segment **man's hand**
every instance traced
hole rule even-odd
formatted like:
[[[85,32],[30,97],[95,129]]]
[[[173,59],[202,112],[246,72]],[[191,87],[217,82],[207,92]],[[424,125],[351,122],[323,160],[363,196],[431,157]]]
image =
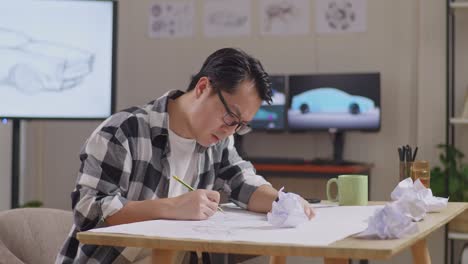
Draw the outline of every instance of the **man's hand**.
[[[203,220],[208,218],[216,212],[220,198],[219,192],[200,189],[182,195],[178,197],[138,201],[130,201],[120,210],[105,219],[108,226],[149,220],[160,219],[189,220]]]
[[[174,205],[173,212],[169,213],[172,215],[171,219],[184,220],[203,220],[207,219],[213,215],[217,210],[218,204],[219,206],[220,196],[219,192],[209,190],[199,189],[194,191],[186,193],[180,196],[174,198]]]
[[[248,210],[261,213],[265,213],[271,211],[273,202],[278,196],[278,191],[269,185],[263,185],[259,187],[252,195],[249,201],[248,206]],[[314,210],[310,206],[308,202],[301,197],[301,202],[304,208],[304,212],[309,219],[312,219],[315,215]]]
[[[312,209],[307,201],[301,197],[301,203],[302,203],[304,208],[304,212],[309,219],[309,220],[313,218],[314,216],[315,218],[315,213],[313,209]]]

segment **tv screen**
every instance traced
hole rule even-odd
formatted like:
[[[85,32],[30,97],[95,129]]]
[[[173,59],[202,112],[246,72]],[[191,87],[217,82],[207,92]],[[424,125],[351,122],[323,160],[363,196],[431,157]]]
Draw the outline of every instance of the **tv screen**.
[[[286,121],[285,120],[286,91],[286,76],[280,75],[271,75],[270,78],[273,95],[271,105],[269,105],[264,101],[256,114],[250,124],[254,130],[272,130],[270,131],[279,130],[284,130]]]
[[[114,51],[116,3],[111,1],[61,0],[16,0],[3,2],[0,9],[0,116],[5,118],[48,119],[98,119],[107,117],[113,112],[114,68]]]
[[[303,75],[294,75],[289,77],[289,84],[290,100],[288,103],[288,125],[290,130],[328,130],[332,129],[341,130],[361,130],[376,131],[380,130],[381,116],[380,89],[380,73],[360,73],[358,74],[325,74]]]

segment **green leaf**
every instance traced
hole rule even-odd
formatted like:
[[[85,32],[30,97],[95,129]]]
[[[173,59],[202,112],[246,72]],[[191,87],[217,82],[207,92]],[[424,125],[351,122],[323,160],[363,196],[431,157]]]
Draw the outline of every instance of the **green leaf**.
[[[444,175],[438,174],[436,175],[431,175],[430,184],[431,189],[435,197],[436,196],[441,197],[441,196],[445,196],[445,177],[442,176]]]
[[[437,147],[440,151],[439,158],[442,166],[436,166],[431,169],[431,188],[435,196],[445,196],[446,182],[448,176],[449,187],[448,190],[451,201],[468,201],[468,190],[464,186],[468,187],[468,164],[463,163],[464,153],[452,145],[442,144],[438,144]]]
[[[33,201],[29,201],[19,207],[25,208],[26,207],[42,207],[43,203],[41,201],[35,200],[31,200]]]

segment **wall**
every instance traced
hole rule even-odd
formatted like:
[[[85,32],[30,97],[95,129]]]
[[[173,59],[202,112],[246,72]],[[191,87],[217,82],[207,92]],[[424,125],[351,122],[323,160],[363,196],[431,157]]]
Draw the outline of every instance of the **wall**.
[[[398,179],[396,146],[404,144],[420,145],[419,157],[425,157],[433,163],[438,159],[433,145],[444,140],[445,97],[445,1],[399,0],[390,1],[378,0],[368,1],[368,30],[364,33],[333,35],[318,35],[313,32],[306,36],[286,38],[259,36],[258,21],[254,19],[252,37],[209,39],[202,36],[201,19],[196,22],[196,36],[190,39],[164,40],[149,39],[147,35],[148,7],[153,1],[141,0],[137,1],[120,1],[118,87],[117,105],[119,109],[148,102],[170,89],[185,89],[190,75],[196,72],[207,55],[218,48],[226,46],[240,47],[259,58],[270,73],[303,73],[381,71],[383,120],[381,132],[377,133],[366,133],[354,132],[346,134],[345,158],[373,163],[371,194],[372,200],[387,200]],[[71,193],[79,166],[78,153],[83,142],[99,122],[69,121],[27,121],[24,193],[23,200],[40,199],[49,207],[69,209]],[[246,151],[253,156],[269,155],[314,158],[331,156],[331,141],[327,133],[279,134],[255,133],[245,137]],[[443,232],[431,236],[430,245],[434,263],[442,263],[443,249]],[[409,254],[405,253],[393,260],[379,263],[407,263]],[[2,182],[6,184],[7,165],[0,163]],[[0,134],[0,144],[5,140],[7,146],[9,134],[1,129]],[[0,162],[7,161],[9,157],[2,147]],[[258,2],[253,1],[253,14],[257,14]],[[197,1],[197,12],[202,13],[201,1]],[[311,4],[312,19],[311,24],[313,30],[314,5]]]

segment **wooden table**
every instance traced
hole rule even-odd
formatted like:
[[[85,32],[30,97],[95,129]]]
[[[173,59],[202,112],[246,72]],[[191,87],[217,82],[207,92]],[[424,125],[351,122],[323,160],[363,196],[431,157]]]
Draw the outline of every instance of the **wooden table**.
[[[324,257],[325,264],[347,264],[349,259],[388,259],[406,249],[411,248],[414,264],[426,264],[431,263],[430,257],[426,242],[426,237],[468,208],[468,203],[450,203],[441,213],[429,213],[423,221],[418,223],[419,232],[407,238],[392,240],[365,240],[349,237],[326,246],[303,246],[265,243],[204,241],[195,239],[172,239],[161,237],[154,237],[130,235],[107,233],[79,232],[77,236],[80,242],[86,244],[133,247],[153,248],[153,263],[172,263],[178,251],[188,251],[264,255],[272,256],[269,263],[286,263],[286,256],[299,256]],[[382,203],[371,202],[372,205]]]

